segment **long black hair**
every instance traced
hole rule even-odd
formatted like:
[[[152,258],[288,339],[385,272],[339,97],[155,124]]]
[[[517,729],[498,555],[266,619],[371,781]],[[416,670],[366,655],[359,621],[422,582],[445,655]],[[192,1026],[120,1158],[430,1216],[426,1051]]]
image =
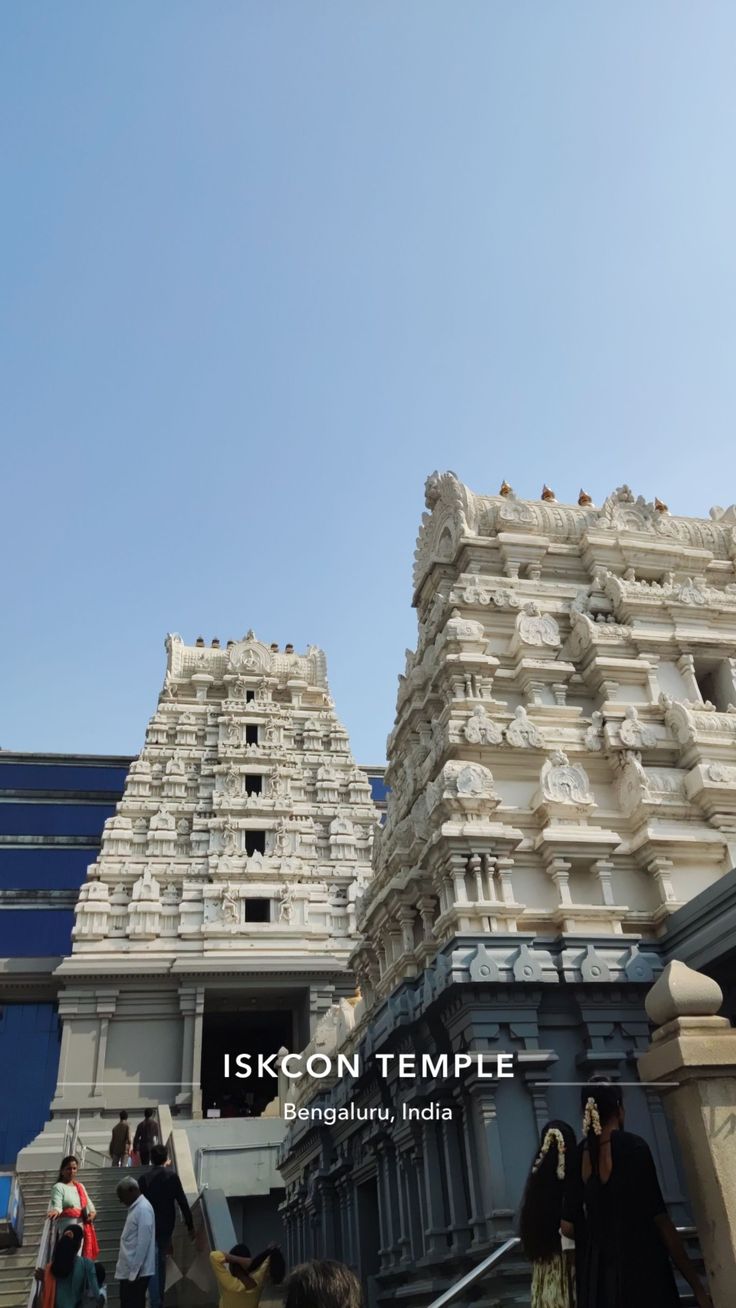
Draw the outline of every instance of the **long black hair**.
[[[83,1227],[79,1225],[70,1225],[59,1237],[51,1262],[51,1271],[56,1279],[65,1279],[71,1274],[84,1237]]]
[[[559,1231],[566,1183],[576,1163],[576,1139],[574,1130],[566,1121],[552,1120],[544,1127],[526,1185],[520,1212],[519,1232],[525,1255],[532,1261],[543,1261],[551,1258],[561,1250]]]
[[[274,1244],[261,1251],[251,1258],[250,1250],[246,1244],[240,1243],[232,1247],[230,1253],[239,1257],[252,1259],[247,1270],[249,1274],[258,1269],[265,1261],[269,1260],[268,1276],[273,1285],[280,1285],[284,1278],[286,1269],[284,1258],[280,1248]]]
[[[603,1128],[618,1114],[623,1104],[623,1093],[620,1085],[609,1081],[593,1079],[581,1089],[581,1106],[583,1110],[582,1131],[588,1150],[592,1171],[597,1174],[599,1159],[599,1138]]]
[[[79,1161],[75,1155],[69,1155],[62,1159],[57,1179],[57,1181],[63,1181],[63,1172],[67,1165],[73,1162],[79,1166]]]

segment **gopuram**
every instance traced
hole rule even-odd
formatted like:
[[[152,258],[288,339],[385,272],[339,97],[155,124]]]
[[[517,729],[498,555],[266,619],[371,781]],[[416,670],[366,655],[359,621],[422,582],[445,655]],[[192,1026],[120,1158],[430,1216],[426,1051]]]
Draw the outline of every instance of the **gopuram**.
[[[373,876],[357,907],[360,940],[351,957],[363,998],[355,1009],[342,1002],[321,1022],[321,1045],[361,1059],[362,1077],[293,1088],[292,1104],[313,1114],[293,1123],[280,1156],[289,1261],[332,1255],[357,1265],[374,1286],[375,1302],[428,1300],[515,1228],[515,1213],[541,1127],[550,1117],[564,1118],[579,1129],[579,1084],[598,1072],[627,1083],[627,1126],[650,1140],[671,1215],[682,1215],[683,1192],[659,1095],[638,1083],[636,1058],[650,1040],[643,1000],[661,966],[661,938],[672,914],[735,866],[736,836],[736,511],[714,509],[709,520],[678,517],[622,487],[597,508],[583,491],[576,505],[559,504],[546,486],[538,503],[521,499],[504,483],[498,495],[476,495],[449,473],[429,477],[413,572],[419,636],[399,679],[396,721],[387,745],[388,818],[373,847]],[[482,1054],[490,1077],[400,1079],[396,1055]],[[514,1078],[493,1079],[500,1052],[514,1054]],[[379,1054],[395,1055],[386,1077],[375,1066]],[[320,1125],[319,1110],[336,1114],[329,1132]]]
[[[356,903],[370,875],[370,855],[377,815],[366,774],[356,766],[329,693],[324,653],[313,646],[304,654],[260,643],[251,632],[238,642],[186,645],[178,635],[168,637],[166,679],[140,755],[132,763],[118,811],[105,825],[100,858],[89,869],[77,903],[72,952],[59,968],[59,1011],[63,1026],[58,1085],[51,1112],[62,1118],[80,1107],[85,1116],[167,1102],[187,1117],[260,1115],[277,1094],[276,1082],[265,1077],[224,1081],[224,1053],[248,1051],[253,1055],[303,1049],[318,1020],[338,997],[353,995],[355,984],[347,962],[356,941]]]

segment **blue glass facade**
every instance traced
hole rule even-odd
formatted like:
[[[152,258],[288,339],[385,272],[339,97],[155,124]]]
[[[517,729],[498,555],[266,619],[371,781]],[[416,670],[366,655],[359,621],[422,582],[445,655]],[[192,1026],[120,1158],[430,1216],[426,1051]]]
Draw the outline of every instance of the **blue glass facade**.
[[[3,1070],[0,1092],[0,1166],[14,1164],[18,1151],[40,1131],[48,1115],[48,1107],[54,1092],[59,1058],[59,1023],[55,1002],[35,1003],[18,1003],[0,1004],[0,1060]]]
[[[19,1150],[40,1131],[47,1116],[57,1074],[60,1035],[53,970],[70,949],[75,900],[88,866],[97,857],[103,825],[122,792],[129,760],[0,755],[0,959],[10,960],[0,980],[0,1065],[4,1070],[0,1086],[0,1165],[13,1163]]]
[[[0,889],[78,889],[85,877],[87,867],[93,860],[97,851],[87,844],[80,847],[43,844],[36,847],[0,847]]]
[[[368,776],[373,800],[376,804],[385,805],[387,800],[388,790],[382,774],[374,774],[369,771]]]

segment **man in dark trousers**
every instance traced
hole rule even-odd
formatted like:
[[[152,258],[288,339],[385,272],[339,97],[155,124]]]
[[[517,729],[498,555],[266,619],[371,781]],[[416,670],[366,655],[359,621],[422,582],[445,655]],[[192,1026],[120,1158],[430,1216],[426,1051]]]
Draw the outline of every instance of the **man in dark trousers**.
[[[113,1166],[120,1167],[127,1165],[131,1149],[131,1137],[127,1111],[121,1111],[119,1115],[119,1121],[112,1129],[109,1151]]]
[[[152,1108],[145,1108],[144,1113],[144,1120],[140,1122],[136,1128],[133,1144],[133,1151],[139,1155],[140,1163],[147,1166],[151,1160],[151,1148],[158,1143],[158,1136],[159,1128]]]
[[[154,1211],[156,1228],[156,1273],[149,1286],[151,1308],[164,1308],[166,1257],[171,1250],[173,1233],[176,1221],[176,1207],[177,1203],[192,1240],[194,1236],[192,1215],[178,1175],[168,1163],[168,1153],[165,1145],[155,1145],[151,1151],[151,1170],[139,1178],[140,1189],[150,1203]]]

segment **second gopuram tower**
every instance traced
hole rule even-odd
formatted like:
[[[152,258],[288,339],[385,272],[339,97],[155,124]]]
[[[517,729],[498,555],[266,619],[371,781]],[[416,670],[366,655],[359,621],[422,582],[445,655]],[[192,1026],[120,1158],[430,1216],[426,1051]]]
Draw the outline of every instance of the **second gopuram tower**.
[[[317,1021],[335,999],[355,992],[347,959],[356,942],[355,905],[368,880],[376,811],[367,774],[356,766],[329,693],[324,652],[312,646],[303,654],[259,642],[251,631],[239,642],[186,645],[178,635],[168,637],[165,683],[142,750],[130,767],[122,800],[105,826],[100,857],[89,869],[77,903],[72,954],[61,964],[59,1008],[63,1026],[58,1089],[51,1107],[58,1116],[78,1108],[92,1115],[164,1101],[186,1114],[258,1115],[278,1092],[273,1079],[223,1080],[224,1053],[270,1054],[304,1048]]]

